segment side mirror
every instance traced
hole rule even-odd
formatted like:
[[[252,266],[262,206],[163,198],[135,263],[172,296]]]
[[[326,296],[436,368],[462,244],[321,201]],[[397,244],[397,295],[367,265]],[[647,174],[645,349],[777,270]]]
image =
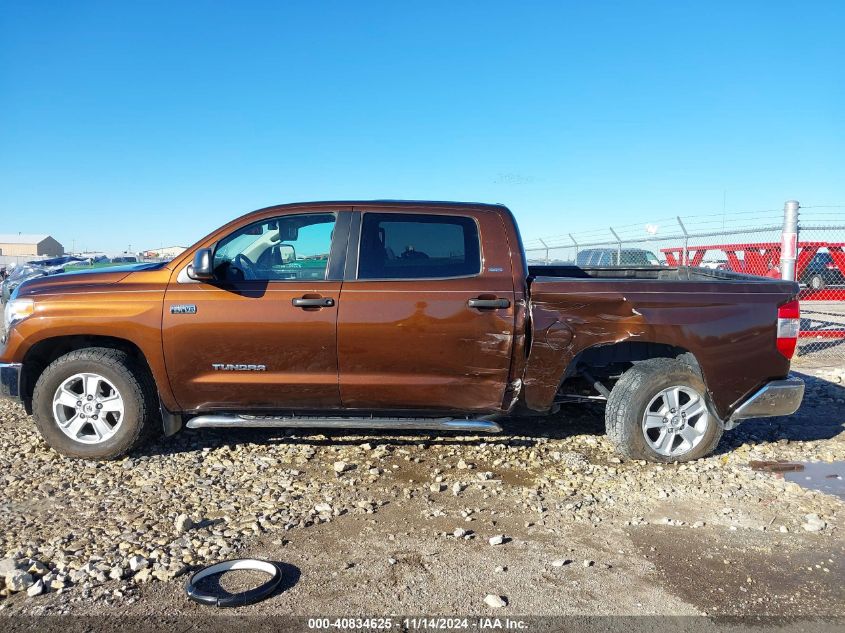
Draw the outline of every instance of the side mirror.
[[[196,280],[209,280],[213,279],[212,259],[212,251],[208,248],[203,248],[196,252],[194,258],[193,263],[188,266],[187,273],[190,278]]]

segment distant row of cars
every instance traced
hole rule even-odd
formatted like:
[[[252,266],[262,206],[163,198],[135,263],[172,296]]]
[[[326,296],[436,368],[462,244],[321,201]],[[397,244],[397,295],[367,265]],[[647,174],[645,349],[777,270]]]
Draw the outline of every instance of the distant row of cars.
[[[7,275],[0,286],[0,297],[3,303],[7,302],[14,291],[24,281],[38,277],[46,276],[63,272],[66,266],[84,261],[80,258],[69,256],[65,256],[42,260],[36,260],[15,266],[7,271]]]
[[[137,263],[139,258],[130,255],[111,258],[100,256],[92,258],[85,258],[74,256],[64,256],[48,259],[31,261],[8,268],[4,272],[2,281],[0,285],[0,301],[7,302],[16,288],[22,283],[30,279],[62,273],[69,269],[74,270],[89,267],[98,267],[122,264]]]

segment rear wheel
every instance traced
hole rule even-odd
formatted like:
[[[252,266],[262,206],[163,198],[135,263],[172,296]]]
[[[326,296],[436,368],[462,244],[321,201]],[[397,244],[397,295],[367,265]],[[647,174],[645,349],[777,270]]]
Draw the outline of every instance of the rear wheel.
[[[152,379],[145,367],[120,350],[108,348],[85,348],[68,353],[51,363],[38,379],[33,396],[33,409],[36,425],[47,443],[55,450],[67,456],[94,459],[111,459],[119,457],[139,445],[157,426],[156,392]]]
[[[688,461],[698,459],[711,453],[718,444],[723,427],[707,406],[705,385],[700,375],[693,366],[682,360],[659,358],[639,362],[623,374],[610,393],[605,414],[607,434],[619,453],[628,458],[661,462]]]
[[[808,281],[808,285],[811,289],[816,290],[820,290],[824,288],[826,284],[824,278],[818,274],[813,274]]]

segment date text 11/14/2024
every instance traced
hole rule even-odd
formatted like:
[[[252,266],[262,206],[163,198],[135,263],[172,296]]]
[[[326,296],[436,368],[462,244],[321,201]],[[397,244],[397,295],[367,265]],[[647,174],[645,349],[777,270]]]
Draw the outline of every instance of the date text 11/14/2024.
[[[458,618],[450,617],[419,617],[395,618],[388,617],[382,618],[309,618],[307,624],[308,628],[314,630],[329,630],[333,629],[348,630],[389,630],[397,626],[405,630],[515,630],[524,631],[528,629],[528,622],[522,619],[489,617],[462,617]]]

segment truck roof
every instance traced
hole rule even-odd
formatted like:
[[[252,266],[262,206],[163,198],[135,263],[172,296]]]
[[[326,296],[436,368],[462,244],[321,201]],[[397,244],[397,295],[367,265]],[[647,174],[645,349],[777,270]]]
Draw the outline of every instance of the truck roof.
[[[319,201],[285,203],[262,208],[250,213],[259,213],[274,209],[302,207],[385,207],[426,207],[487,209],[498,211],[509,211],[505,205],[498,203],[465,202],[453,201],[411,200],[382,199],[373,200],[341,200]]]

